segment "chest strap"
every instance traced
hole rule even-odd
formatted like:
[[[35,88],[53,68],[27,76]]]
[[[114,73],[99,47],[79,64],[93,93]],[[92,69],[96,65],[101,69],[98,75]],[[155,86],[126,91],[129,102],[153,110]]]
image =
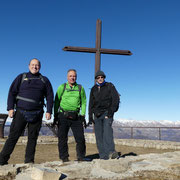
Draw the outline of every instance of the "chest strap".
[[[16,99],[25,101],[34,103],[39,104],[44,104],[42,102],[38,102],[32,99],[27,98],[19,96],[17,96]]]

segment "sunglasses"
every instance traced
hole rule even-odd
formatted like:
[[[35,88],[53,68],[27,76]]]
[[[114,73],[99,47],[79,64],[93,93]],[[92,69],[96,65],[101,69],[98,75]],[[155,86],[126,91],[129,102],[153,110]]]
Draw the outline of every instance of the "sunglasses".
[[[104,76],[99,76],[95,79],[101,79],[99,78],[104,79]]]

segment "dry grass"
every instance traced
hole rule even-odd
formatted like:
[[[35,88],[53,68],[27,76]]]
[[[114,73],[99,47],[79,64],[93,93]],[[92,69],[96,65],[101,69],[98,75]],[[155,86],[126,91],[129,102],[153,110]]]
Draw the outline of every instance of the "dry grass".
[[[36,163],[41,163],[51,161],[59,161],[59,157],[57,144],[38,144],[36,149],[35,162]],[[174,150],[161,150],[150,148],[140,148],[136,147],[124,146],[116,145],[116,150],[119,152],[121,152],[121,157],[125,156],[129,156],[152,153],[158,153],[171,152]],[[9,164],[13,164],[22,163],[24,162],[25,150],[26,146],[24,145],[16,145],[16,146],[13,152],[9,161]],[[87,151],[86,155],[94,158],[96,157],[97,159],[97,154],[98,152],[95,144],[86,144]],[[76,160],[76,150],[75,152],[76,146],[75,148],[75,143],[71,143],[70,142],[69,147],[70,160]],[[3,145],[1,143],[0,146],[0,150],[1,150]]]

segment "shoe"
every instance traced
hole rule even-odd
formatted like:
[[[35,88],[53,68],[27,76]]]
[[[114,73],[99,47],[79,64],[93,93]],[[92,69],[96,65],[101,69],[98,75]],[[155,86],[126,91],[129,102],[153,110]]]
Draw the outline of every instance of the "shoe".
[[[33,160],[29,161],[25,160],[24,163],[27,164],[34,164],[34,161]]]
[[[104,160],[108,160],[110,158],[106,157],[102,157],[99,159]]]
[[[78,158],[77,161],[79,162],[86,161],[90,161],[88,162],[92,161],[92,159],[84,157],[85,158]]]
[[[119,153],[115,151],[111,153],[110,152],[109,158],[112,159],[118,159],[119,157]]]
[[[80,162],[83,161],[85,160],[82,158],[79,158],[76,160]]]
[[[34,164],[34,162],[30,161],[32,162],[25,162],[25,164]]]
[[[7,165],[9,163],[7,162],[0,162],[0,166]]]
[[[68,162],[69,162],[69,158],[66,158],[62,159],[63,163]]]

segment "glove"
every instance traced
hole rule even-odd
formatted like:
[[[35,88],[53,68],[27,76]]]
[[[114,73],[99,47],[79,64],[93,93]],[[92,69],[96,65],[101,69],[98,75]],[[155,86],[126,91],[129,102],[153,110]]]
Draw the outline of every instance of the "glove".
[[[58,126],[58,114],[55,114],[54,117],[53,124],[52,122],[52,127],[56,126],[57,124]]]
[[[89,118],[88,126],[96,123],[95,122],[92,118]]]
[[[107,117],[108,116],[109,118],[113,117],[114,114],[110,108],[108,111]]]
[[[86,123],[85,116],[80,115],[80,119],[85,129],[86,129],[87,125]]]

